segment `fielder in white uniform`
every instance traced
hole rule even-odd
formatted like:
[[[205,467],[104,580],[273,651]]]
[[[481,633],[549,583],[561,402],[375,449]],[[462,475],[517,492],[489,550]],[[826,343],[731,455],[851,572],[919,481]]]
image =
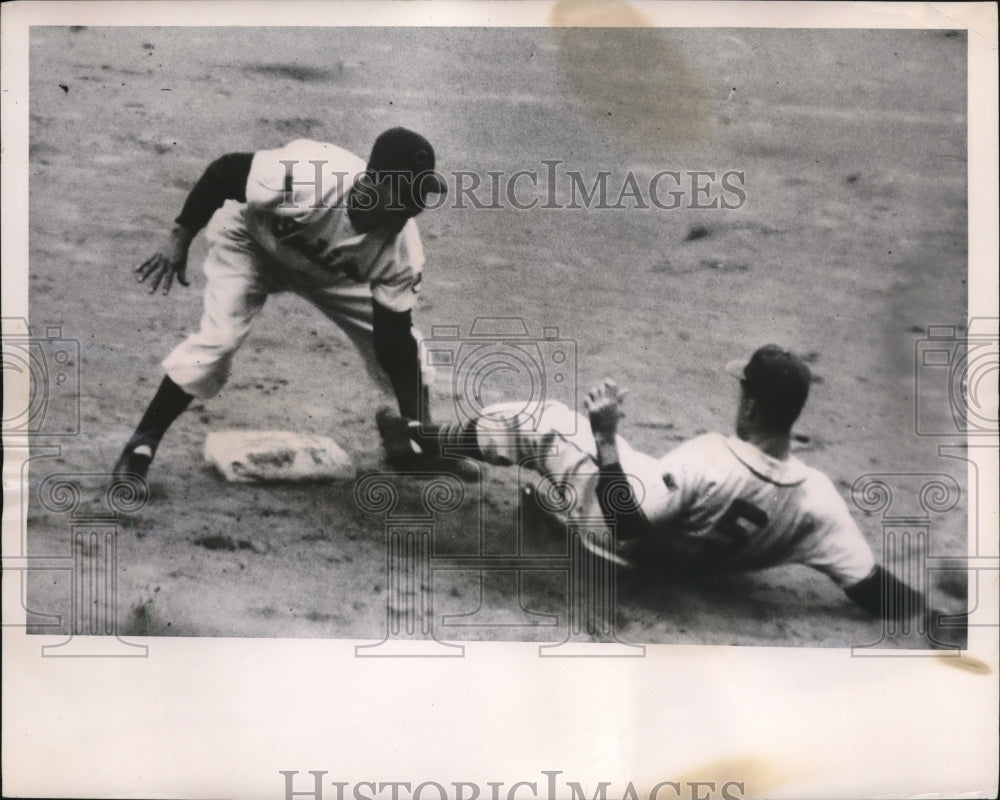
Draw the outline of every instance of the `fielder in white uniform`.
[[[418,355],[419,334],[412,326],[411,312],[417,300],[425,258],[414,218],[428,205],[429,196],[444,194],[447,185],[435,170],[435,151],[424,136],[395,127],[379,135],[366,162],[344,149],[322,142],[298,140],[276,150],[229,154],[212,163],[190,194],[165,246],[137,269],[139,281],[168,293],[175,276],[184,286],[189,243],[204,225],[210,246],[205,263],[204,311],[199,330],[186,338],[162,361],[166,376],[115,467],[115,474],[144,477],[165,431],[194,397],[214,397],[227,380],[233,358],[270,293],[293,292],[312,303],[339,327],[360,352],[371,377],[385,390],[394,392],[403,416],[427,415],[426,384]]]
[[[617,434],[624,394],[611,380],[591,390],[586,400],[590,424],[559,402],[548,404],[537,427],[518,415],[524,404],[501,404],[485,409],[481,418],[462,425],[430,426],[397,418],[387,408],[379,412],[378,423],[387,450],[461,453],[497,465],[518,465],[535,470],[571,496],[565,521],[604,519],[617,536],[589,542],[590,548],[620,565],[630,565],[622,553],[666,555],[675,567],[696,571],[761,569],[782,564],[803,563],[832,578],[855,603],[874,615],[910,616],[923,608],[921,595],[878,565],[870,547],[830,479],[790,454],[791,429],[806,401],[811,380],[809,367],[795,355],[773,344],[758,349],[749,361],[726,365],[741,381],[735,437],[712,433],[697,436],[658,459],[636,451]],[[896,598],[888,612],[884,598]]]

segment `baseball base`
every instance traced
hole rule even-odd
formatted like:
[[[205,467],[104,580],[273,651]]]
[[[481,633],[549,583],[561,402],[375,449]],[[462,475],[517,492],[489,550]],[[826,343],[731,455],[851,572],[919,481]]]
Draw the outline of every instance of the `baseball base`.
[[[355,478],[355,468],[351,458],[335,441],[326,436],[280,431],[248,431],[230,430],[209,433],[205,441],[205,460],[219,469],[227,481],[241,483],[256,483],[282,481],[343,481]]]

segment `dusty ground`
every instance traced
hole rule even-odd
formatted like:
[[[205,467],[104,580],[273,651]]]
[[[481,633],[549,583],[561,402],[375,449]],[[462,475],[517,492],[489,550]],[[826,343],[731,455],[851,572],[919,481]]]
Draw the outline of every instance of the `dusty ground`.
[[[222,153],[271,147],[300,136],[330,140],[364,155],[380,129],[406,123],[433,139],[443,171],[540,170],[547,158],[590,177],[608,169],[615,194],[629,169],[646,178],[661,170],[743,170],[748,201],[739,210],[485,210],[448,204],[419,220],[429,258],[418,325],[459,325],[464,334],[481,315],[521,316],[534,336],[550,325],[577,347],[576,400],[589,384],[609,374],[632,389],[624,436],[653,455],[704,429],[729,430],[735,397],[719,366],[769,340],[809,353],[819,381],[800,424],[799,456],[830,474],[844,493],[865,473],[948,473],[965,485],[964,464],[937,457],[936,442],[914,434],[914,345],[929,325],[966,319],[965,41],[940,32],[416,30],[34,29],[31,58],[30,316],[35,336],[52,324],[81,343],[80,434],[58,440],[60,453],[32,462],[29,549],[34,555],[69,555],[71,520],[37,502],[37,487],[51,474],[107,472],[162,376],[158,363],[200,316],[202,241],[191,252],[191,287],[151,298],[134,281],[132,269],[152,253],[204,166]],[[368,470],[380,465],[372,411],[383,400],[363,376],[358,358],[326,320],[296,297],[270,299],[220,396],[194,405],[171,430],[151,473],[151,500],[125,521],[119,538],[119,629],[131,635],[382,638],[387,628],[386,529],[383,518],[358,507],[352,485],[237,487],[202,465],[203,436],[223,428],[281,428],[331,434]],[[633,642],[842,646],[877,641],[880,626],[853,609],[826,579],[796,566],[750,575],[693,580],[674,575],[621,583],[615,617],[619,638]],[[568,631],[566,573],[555,568],[529,572],[434,569],[432,606],[420,619],[442,640],[477,638],[563,640]],[[435,530],[434,558],[518,552],[517,471],[494,469]],[[66,615],[71,590],[68,572],[36,572],[29,579],[32,612]],[[965,503],[932,519],[930,549],[934,555],[966,553]],[[933,600],[950,609],[961,608],[965,583],[953,573],[935,573]],[[54,396],[46,414],[56,429],[73,427],[74,399]],[[421,485],[399,478],[402,508],[419,510]],[[100,477],[89,476],[79,513],[98,511]],[[522,535],[523,553],[552,552],[541,531]],[[877,552],[882,550],[880,518],[857,513]],[[947,387],[942,379],[920,399],[940,405]],[[478,626],[444,625],[479,608]],[[450,386],[436,386],[438,406],[447,410]],[[908,483],[896,500],[917,507]]]

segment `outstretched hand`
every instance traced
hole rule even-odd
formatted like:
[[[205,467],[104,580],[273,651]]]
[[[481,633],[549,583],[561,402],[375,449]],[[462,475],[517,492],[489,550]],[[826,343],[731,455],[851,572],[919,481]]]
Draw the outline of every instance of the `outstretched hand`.
[[[175,278],[183,286],[189,286],[186,274],[188,251],[192,237],[188,232],[176,226],[165,242],[155,253],[135,270],[138,282],[143,283],[150,279],[150,294],[155,293],[162,283],[164,296],[168,294]]]
[[[619,422],[624,417],[623,402],[628,390],[620,389],[612,379],[605,379],[602,383],[592,388],[585,399],[585,406],[588,412],[590,419],[591,428],[595,438],[612,439],[616,436]]]

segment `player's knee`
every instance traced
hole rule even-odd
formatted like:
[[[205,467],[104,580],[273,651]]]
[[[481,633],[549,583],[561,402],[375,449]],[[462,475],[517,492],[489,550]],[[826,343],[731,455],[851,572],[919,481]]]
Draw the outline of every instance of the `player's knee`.
[[[555,432],[565,436],[571,436],[581,431],[589,431],[589,425],[585,419],[560,401],[552,400],[546,402],[541,412],[538,427],[539,432]]]
[[[232,353],[216,353],[214,358],[184,357],[176,351],[161,363],[170,378],[187,393],[199,398],[214,396],[222,389],[229,377],[232,358]]]
[[[201,399],[212,397],[219,393],[229,378],[228,369],[226,371],[195,375],[181,371],[168,372],[169,377],[185,392],[196,398]]]

